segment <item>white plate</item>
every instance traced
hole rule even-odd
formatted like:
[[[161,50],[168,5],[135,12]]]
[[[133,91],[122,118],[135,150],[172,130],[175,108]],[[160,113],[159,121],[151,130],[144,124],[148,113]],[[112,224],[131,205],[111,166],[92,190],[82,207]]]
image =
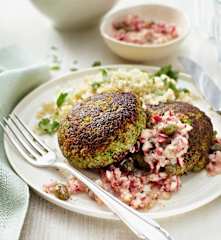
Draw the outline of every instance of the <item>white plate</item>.
[[[75,195],[70,201],[62,201],[42,191],[42,185],[52,179],[62,179],[61,174],[51,169],[38,169],[28,164],[8,142],[5,137],[4,143],[7,156],[12,167],[23,180],[42,197],[55,204],[66,209],[83,214],[100,218],[112,219],[116,219],[118,218],[105,207],[99,206],[87,196],[83,194]],[[169,200],[158,203],[156,207],[143,214],[147,214],[155,219],[163,218],[187,212],[197,208],[211,201],[221,195],[221,175],[213,177],[208,177],[205,171],[195,174],[190,174],[182,177],[182,185],[181,190],[177,193]],[[40,108],[41,104],[49,100],[55,99],[58,92],[70,88],[77,89],[85,84],[81,79],[86,75],[94,74],[96,72],[101,68],[93,68],[69,74],[56,80],[44,84],[35,90],[27,96],[18,104],[14,110],[30,127],[33,127],[35,121],[35,114]],[[206,112],[211,118],[215,128],[221,134],[220,118],[217,114],[209,110],[207,103],[201,98],[192,102]],[[193,85],[189,76],[184,74],[180,74],[180,84],[187,87],[196,93],[196,90]],[[132,68],[136,67],[148,71],[153,71],[157,68],[143,66],[125,65],[119,65],[115,66],[108,66],[114,68],[123,67],[128,68]],[[58,149],[56,137],[44,137],[44,140],[48,142],[52,147]]]

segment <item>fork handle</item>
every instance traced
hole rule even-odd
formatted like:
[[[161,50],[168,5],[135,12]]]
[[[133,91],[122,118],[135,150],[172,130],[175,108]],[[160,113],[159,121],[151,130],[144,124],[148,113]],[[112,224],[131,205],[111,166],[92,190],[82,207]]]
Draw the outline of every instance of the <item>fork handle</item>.
[[[56,168],[62,169],[67,171],[78,179],[82,182],[102,200],[108,208],[118,216],[137,236],[138,238],[148,240],[172,240],[172,237],[163,229],[159,225],[159,224],[147,216],[144,216],[121,201],[105,190],[86,176],[76,169],[63,162],[55,162],[52,166]]]

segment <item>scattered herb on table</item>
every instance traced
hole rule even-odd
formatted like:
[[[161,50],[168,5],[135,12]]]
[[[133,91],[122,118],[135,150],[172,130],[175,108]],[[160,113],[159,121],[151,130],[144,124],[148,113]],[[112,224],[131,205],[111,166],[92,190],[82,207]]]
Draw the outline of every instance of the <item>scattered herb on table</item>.
[[[92,67],[94,67],[101,66],[101,64],[102,66],[101,61],[94,61],[92,65]]]
[[[61,61],[58,56],[57,54],[52,54],[51,58],[52,56],[52,62],[55,63],[61,63]]]
[[[56,70],[60,70],[61,67],[59,63],[52,63],[50,67],[50,69],[56,71]]]
[[[70,67],[70,69],[69,70],[73,72],[78,70],[78,68],[74,67]]]
[[[77,71],[79,68],[75,66],[78,64],[78,60],[73,60],[72,65],[69,69],[71,72]]]
[[[55,46],[51,46],[51,49],[52,51],[50,55],[51,60],[51,64],[50,69],[53,71],[57,71],[61,69],[61,60],[58,55],[58,51],[57,53],[58,48]]]
[[[52,45],[51,48],[51,50],[55,51],[59,50],[57,49],[59,48],[54,45]]]

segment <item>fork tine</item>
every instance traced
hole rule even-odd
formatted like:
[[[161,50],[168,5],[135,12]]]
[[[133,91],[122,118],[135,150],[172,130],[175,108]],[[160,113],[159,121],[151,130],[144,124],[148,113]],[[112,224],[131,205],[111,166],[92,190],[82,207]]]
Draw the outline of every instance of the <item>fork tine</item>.
[[[0,125],[4,131],[6,135],[11,142],[17,150],[26,160],[32,164],[34,164],[35,160],[34,160],[33,156],[30,155],[30,154],[17,137],[10,129],[8,126],[8,130],[6,127],[1,121],[0,119]],[[14,137],[13,137],[9,134],[9,130],[11,133]]]
[[[9,116],[13,117],[13,115],[20,124],[29,134],[35,142],[37,142],[42,149],[47,152],[51,151],[51,150],[47,145],[47,144],[42,142],[27,126],[17,115],[18,114],[13,113],[15,114],[12,114]]]
[[[19,132],[23,137],[29,144],[33,149],[34,150],[38,152],[41,156],[46,153],[35,141],[34,142],[32,136],[30,139],[30,137],[29,133],[28,135],[26,130],[23,131],[23,126],[21,130],[21,126],[20,122],[16,121],[16,119],[14,119],[12,115],[9,115],[9,117],[14,126]]]
[[[35,152],[29,144],[20,137],[19,136],[13,128],[12,125],[8,119],[4,118],[3,119],[7,127],[13,135],[15,138],[18,143],[19,141],[19,143],[33,159],[38,160],[36,159],[40,156],[36,151]]]

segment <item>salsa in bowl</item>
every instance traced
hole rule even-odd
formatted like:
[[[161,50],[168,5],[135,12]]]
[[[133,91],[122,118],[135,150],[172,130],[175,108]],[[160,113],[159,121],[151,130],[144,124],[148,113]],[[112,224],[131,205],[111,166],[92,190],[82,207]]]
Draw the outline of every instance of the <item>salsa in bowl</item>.
[[[181,10],[169,6],[156,4],[146,4],[129,7],[109,13],[105,16],[101,24],[100,29],[101,34],[108,47],[116,54],[125,59],[140,62],[148,60],[156,60],[175,53],[189,33],[190,25],[188,18]]]

